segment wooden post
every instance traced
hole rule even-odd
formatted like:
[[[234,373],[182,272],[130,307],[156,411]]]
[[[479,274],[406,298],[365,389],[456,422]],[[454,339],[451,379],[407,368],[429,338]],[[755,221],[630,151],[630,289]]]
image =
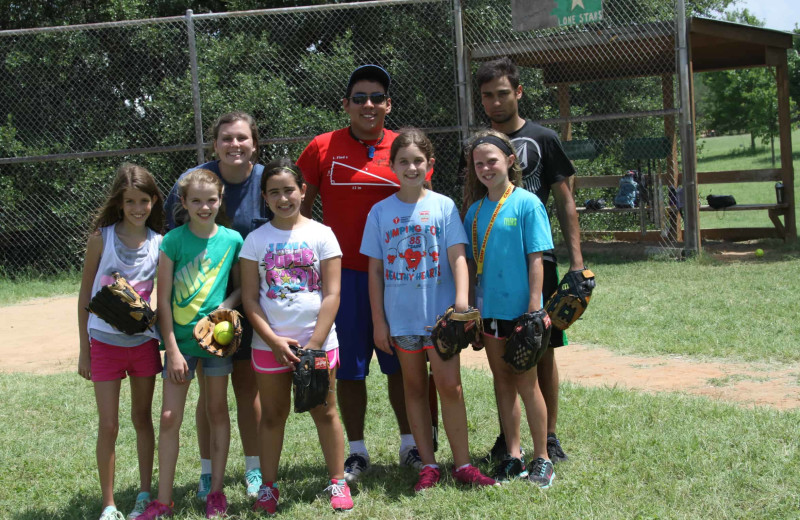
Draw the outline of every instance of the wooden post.
[[[564,119],[568,119],[571,114],[569,92],[569,84],[565,83],[559,83],[557,86],[557,92],[560,117]],[[567,121],[560,123],[561,141],[568,141],[572,140],[571,131],[571,122]],[[575,193],[575,189],[574,176],[570,176],[567,181],[574,199]]]
[[[797,240],[794,187],[794,176],[792,158],[791,130],[789,92],[788,69],[786,51],[780,48],[780,55],[775,66],[776,70],[777,93],[778,97],[778,113],[780,144],[781,174],[784,187],[784,202],[789,205],[784,215],[785,241],[792,242]]]
[[[565,83],[561,83],[557,85],[557,89],[559,109],[560,116],[563,118],[569,118],[571,111],[570,107],[569,88],[569,84]],[[569,141],[572,139],[571,134],[571,123],[567,121],[560,124],[561,136],[561,141]]]

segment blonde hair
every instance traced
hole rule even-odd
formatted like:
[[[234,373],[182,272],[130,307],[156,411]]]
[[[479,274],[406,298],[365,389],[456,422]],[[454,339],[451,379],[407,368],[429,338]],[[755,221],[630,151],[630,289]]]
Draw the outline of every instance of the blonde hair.
[[[487,194],[488,190],[479,180],[475,171],[473,155],[474,149],[481,144],[476,142],[484,137],[491,136],[498,138],[506,144],[509,150],[514,150],[514,146],[506,135],[493,129],[488,129],[480,131],[473,135],[469,142],[465,151],[467,166],[464,197],[465,201],[465,206],[468,207],[476,201],[482,198]],[[511,183],[518,187],[522,187],[522,170],[517,160],[508,168],[508,177]]]
[[[175,219],[176,225],[181,225],[187,222],[189,218],[188,213],[183,207],[183,203],[187,197],[190,186],[205,185],[209,185],[216,188],[220,201],[220,208],[214,222],[218,224],[227,226],[229,221],[225,213],[224,192],[224,185],[219,176],[212,171],[205,169],[198,168],[190,171],[181,177],[178,181],[178,192],[182,203],[179,205],[175,205]]]

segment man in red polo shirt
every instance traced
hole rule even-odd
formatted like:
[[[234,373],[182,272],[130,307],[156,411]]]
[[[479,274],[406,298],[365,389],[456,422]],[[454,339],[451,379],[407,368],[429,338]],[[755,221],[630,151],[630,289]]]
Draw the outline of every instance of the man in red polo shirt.
[[[390,75],[378,65],[362,65],[351,74],[342,104],[350,119],[350,126],[315,137],[302,153],[297,163],[304,175],[307,189],[301,212],[309,218],[316,197],[320,195],[323,208],[323,223],[333,229],[343,251],[341,301],[335,324],[340,346],[340,365],[337,371],[337,393],[340,410],[349,442],[350,453],[345,462],[345,478],[351,485],[370,468],[370,459],[364,440],[364,427],[367,404],[366,378],[373,352],[377,355],[380,369],[388,378],[389,398],[397,419],[401,435],[400,464],[420,469],[421,463],[406,416],[402,377],[396,356],[389,355],[374,347],[367,272],[368,260],[359,250],[368,213],[374,204],[399,191],[399,182],[389,166],[390,147],[397,134],[384,128],[384,121],[392,106],[389,95]]]

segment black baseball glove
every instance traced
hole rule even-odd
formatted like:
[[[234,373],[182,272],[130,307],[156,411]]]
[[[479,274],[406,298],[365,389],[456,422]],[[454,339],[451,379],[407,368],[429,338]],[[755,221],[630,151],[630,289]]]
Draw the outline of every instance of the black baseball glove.
[[[154,326],[156,319],[156,314],[150,307],[147,301],[143,299],[129,283],[117,272],[112,272],[115,282],[105,286],[93,296],[86,310],[96,315],[118,330],[126,334],[133,335],[142,333]]]
[[[569,271],[562,279],[557,290],[552,294],[546,303],[545,308],[551,319],[554,326],[561,330],[566,330],[581,316],[588,306],[592,292],[596,285],[594,274],[587,268],[577,271]]]
[[[454,306],[450,306],[442,316],[437,317],[437,322],[431,333],[434,348],[443,360],[448,360],[470,344],[474,345],[479,343],[483,327],[481,316],[478,310],[470,307],[464,312],[456,312]]]
[[[308,411],[319,405],[327,405],[327,396],[330,388],[329,373],[329,364],[327,354],[324,350],[306,349],[290,346],[293,353],[301,360],[297,363],[293,376],[294,398],[294,412],[299,413]]]
[[[522,373],[534,367],[545,353],[548,347],[551,333],[551,321],[548,313],[541,309],[531,313],[527,313],[517,318],[514,328],[507,341],[503,358],[518,373]]]

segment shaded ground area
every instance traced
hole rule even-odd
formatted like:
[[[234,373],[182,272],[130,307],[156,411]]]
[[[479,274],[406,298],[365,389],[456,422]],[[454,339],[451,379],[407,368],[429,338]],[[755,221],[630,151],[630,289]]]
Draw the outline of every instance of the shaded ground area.
[[[748,363],[702,362],[675,356],[667,357],[648,357],[621,355],[599,346],[573,344],[557,352],[562,381],[591,386],[617,386],[649,392],[673,391],[689,393],[739,403],[743,405],[764,405],[781,409],[800,408],[800,370],[786,365],[763,365]],[[0,347],[3,361],[0,372],[23,372],[43,374],[66,371],[76,371],[78,350],[77,316],[77,297],[69,297],[35,300],[2,308],[5,320],[9,325],[5,340]],[[462,353],[462,365],[489,371],[485,353],[469,350]]]

